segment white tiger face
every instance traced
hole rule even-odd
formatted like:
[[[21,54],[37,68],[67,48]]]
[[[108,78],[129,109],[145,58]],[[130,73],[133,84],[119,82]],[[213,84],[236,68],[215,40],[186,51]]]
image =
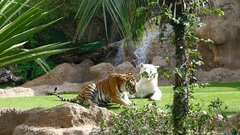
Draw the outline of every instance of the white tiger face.
[[[158,66],[155,66],[151,64],[145,64],[141,63],[140,65],[141,67],[140,71],[140,75],[142,79],[152,80],[158,78],[158,74],[157,70]]]

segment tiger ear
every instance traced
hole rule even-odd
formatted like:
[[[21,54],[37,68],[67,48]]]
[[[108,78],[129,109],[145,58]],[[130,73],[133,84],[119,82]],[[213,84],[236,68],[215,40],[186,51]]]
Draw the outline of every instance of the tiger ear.
[[[121,78],[121,74],[113,73],[111,73],[109,77],[117,78]]]
[[[140,67],[144,67],[144,64],[142,63],[141,62]]]
[[[113,74],[112,72],[111,76],[118,79],[122,79],[126,77],[122,74],[114,73]]]
[[[133,73],[131,72],[129,72],[125,74],[121,74],[121,80],[127,81],[131,80],[131,79],[133,75]]]

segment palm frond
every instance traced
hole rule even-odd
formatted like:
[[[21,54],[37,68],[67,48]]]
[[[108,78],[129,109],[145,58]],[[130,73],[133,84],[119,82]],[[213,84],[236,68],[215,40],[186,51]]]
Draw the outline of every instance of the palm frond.
[[[26,8],[30,0],[1,0],[0,3],[0,68],[32,60],[36,60],[36,62],[40,64],[43,68],[48,69],[46,63],[39,57],[47,56],[64,52],[73,49],[75,49],[81,45],[72,47],[69,42],[61,43],[55,43],[46,45],[32,49],[24,49],[23,45],[35,34],[46,28],[51,25],[60,20],[61,18],[54,20],[50,21],[47,23],[40,24],[39,22],[57,8],[52,8],[49,10],[45,7],[53,7],[49,0],[41,0],[40,2],[29,8]],[[23,13],[19,16],[18,12],[23,9],[24,7]]]
[[[78,36],[82,36],[82,35],[92,19],[95,17],[100,10],[98,9],[102,8],[103,15],[106,34],[106,36],[108,32],[107,23],[107,15],[111,15],[110,16],[117,27],[120,34],[125,38],[132,39],[132,38],[136,38],[137,39],[142,37],[142,34],[144,30],[144,24],[146,23],[148,15],[147,13],[143,13],[141,16],[137,14],[139,9],[140,8],[148,5],[148,1],[146,0],[138,1],[140,0],[81,0],[80,4],[79,5],[79,9],[76,15],[76,19],[78,20],[77,32],[76,32]]]
[[[1,4],[0,5],[2,5],[0,10],[1,15],[0,18],[0,28],[10,22],[11,19],[26,5],[30,0],[12,0],[10,1],[1,1]]]
[[[102,1],[104,0],[82,0],[80,3],[79,9],[77,13],[75,18],[79,20],[78,23],[78,25],[76,31],[77,31],[76,34],[81,36],[87,27],[90,21],[93,17],[98,11]]]

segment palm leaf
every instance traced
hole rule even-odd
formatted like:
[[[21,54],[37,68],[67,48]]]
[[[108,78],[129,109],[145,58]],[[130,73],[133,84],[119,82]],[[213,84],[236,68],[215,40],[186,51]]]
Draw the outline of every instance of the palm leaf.
[[[93,17],[97,12],[101,4],[101,1],[103,0],[83,0],[80,2],[80,6],[75,18],[77,18],[79,20],[78,25],[76,31],[77,31],[76,34],[82,36],[83,33],[87,27],[89,23]]]
[[[47,45],[32,49],[24,49],[23,46],[27,41],[30,38],[35,34],[39,32],[47,27],[60,20],[61,18],[42,24],[38,24],[42,19],[56,9],[54,8],[50,8],[53,10],[46,10],[46,7],[51,7],[51,4],[48,0],[41,0],[40,2],[26,10],[25,9],[23,14],[19,16],[16,15],[22,8],[27,6],[27,5],[30,0],[1,0],[0,3],[0,68],[27,61],[34,60],[38,63],[44,68],[49,70],[48,65],[42,60],[38,58],[40,57],[47,56],[56,54],[64,52],[78,47],[81,45],[73,46],[69,46],[70,42],[62,43],[55,43]]]
[[[36,61],[35,62],[39,65],[40,65],[40,66],[44,71],[46,73],[50,71],[52,69],[50,67],[44,59],[38,58],[34,60]]]
[[[32,26],[35,24],[41,19],[45,17],[46,17],[46,15],[50,14],[51,11],[45,12],[43,12],[43,8],[49,4],[49,3],[42,1],[31,8],[25,12],[15,20],[11,23],[2,29],[0,31],[0,35],[3,35],[0,37],[0,41],[3,41],[14,35],[18,34],[23,31],[27,30]]]
[[[64,52],[68,51],[74,48],[66,48],[64,49],[60,49],[48,51],[36,53],[31,53],[32,50],[20,53],[17,55],[13,56],[9,56],[8,59],[10,60],[6,61],[1,61],[0,64],[1,62],[0,68],[3,67],[9,66],[11,65],[20,63],[34,60],[34,59],[45,56],[48,56]],[[20,56],[21,54],[21,58]]]
[[[107,23],[107,13],[109,14],[116,26],[117,26],[118,30],[123,37],[130,39],[134,38],[133,37],[137,39],[142,37],[144,29],[144,25],[149,17],[148,14],[144,14],[141,16],[137,15],[137,11],[139,7],[145,6],[149,3],[148,2],[147,0],[138,1],[140,0],[81,0],[79,5],[79,9],[76,15],[76,19],[78,19],[77,34],[77,35],[82,36],[82,35],[89,24],[90,22],[94,17],[100,10],[97,9],[102,8],[103,15],[106,34],[108,32]]]
[[[96,42],[95,42],[83,44],[81,44],[80,48],[79,46],[77,50],[79,54],[83,54],[93,52],[99,49],[108,43],[104,40]]]
[[[0,13],[4,16],[0,17],[0,27],[6,24],[6,23],[10,22],[11,19],[26,5],[30,0],[13,0],[11,1],[6,3],[3,1],[4,6],[1,8]]]
[[[47,27],[52,24],[58,21],[59,20],[61,19],[59,19],[54,21],[53,21],[49,23],[39,26],[23,32],[10,38],[5,41],[1,43],[0,44],[0,50],[4,51],[5,50],[9,48],[15,44],[21,42],[22,42],[27,39],[31,37],[35,34],[39,32]]]

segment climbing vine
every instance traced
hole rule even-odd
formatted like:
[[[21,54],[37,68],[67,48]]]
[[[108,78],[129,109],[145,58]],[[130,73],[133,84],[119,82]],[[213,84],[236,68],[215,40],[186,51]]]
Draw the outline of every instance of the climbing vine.
[[[200,0],[196,1],[182,0],[171,0],[167,1],[164,0],[160,1],[155,2],[159,7],[159,11],[161,18],[160,22],[160,26],[167,22],[172,26],[173,30],[172,38],[171,42],[175,48],[175,57],[176,61],[175,68],[173,72],[175,79],[174,92],[172,112],[173,125],[174,129],[174,133],[181,134],[187,134],[186,128],[184,123],[189,111],[189,98],[194,87],[192,86],[196,86],[196,77],[193,75],[197,67],[203,64],[201,56],[198,50],[198,45],[201,40],[205,41],[205,39],[201,39],[196,36],[196,29],[202,26],[201,20],[199,16],[203,14],[210,13],[215,13],[221,15],[224,13],[220,10],[216,10],[212,9],[212,6],[207,6],[210,2],[207,0]]]

